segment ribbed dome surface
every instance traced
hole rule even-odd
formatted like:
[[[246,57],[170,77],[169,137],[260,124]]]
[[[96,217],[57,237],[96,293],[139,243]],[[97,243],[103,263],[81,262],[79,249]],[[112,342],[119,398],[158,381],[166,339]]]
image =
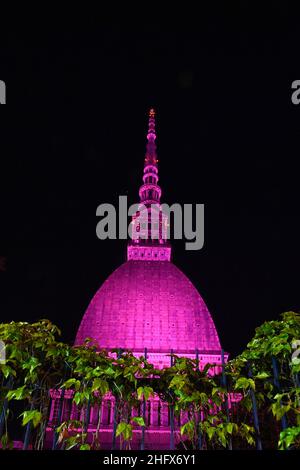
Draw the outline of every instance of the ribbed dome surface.
[[[135,351],[143,351],[145,347],[150,351],[164,352],[172,349],[176,352],[189,352],[194,353],[196,348],[200,351],[220,351],[221,347],[214,323],[202,298],[191,282],[173,263],[165,261],[147,261],[131,260],[124,263],[110,275],[97,292],[90,303],[80,325],[76,338],[75,344],[83,344],[85,337],[92,337],[97,341],[100,347],[109,349],[116,348],[129,349]]]

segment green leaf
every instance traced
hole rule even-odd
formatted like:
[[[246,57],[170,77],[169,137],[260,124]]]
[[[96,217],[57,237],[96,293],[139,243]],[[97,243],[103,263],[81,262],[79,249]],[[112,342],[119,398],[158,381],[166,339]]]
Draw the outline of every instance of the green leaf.
[[[117,427],[116,432],[116,436],[118,436],[123,433],[127,425],[127,423],[125,422],[120,422]]]
[[[181,426],[180,430],[180,434],[183,435],[188,435],[188,437],[192,440],[194,436],[195,432],[195,424],[194,420],[190,420],[182,426]]]
[[[3,374],[5,378],[7,378],[11,375],[16,376],[16,371],[9,366],[5,364],[0,364],[0,367]]]
[[[300,426],[296,427],[291,427],[287,428],[280,433],[280,436],[278,444],[278,449],[283,450],[288,449],[291,445],[295,443],[296,441],[300,436]]]
[[[123,435],[124,440],[130,440],[132,437],[132,425],[129,424],[125,422],[122,422],[118,424],[116,432],[116,436]]]
[[[252,388],[254,391],[255,389],[255,383],[253,379],[244,377],[240,377],[236,382],[235,387],[236,390],[241,389],[245,389]]]
[[[217,428],[211,426],[207,427],[206,431],[209,438],[210,441],[216,432],[216,429]]]
[[[137,395],[139,400],[143,397],[144,389],[143,387],[138,387],[137,391]]]
[[[251,411],[252,407],[252,401],[250,396],[248,395],[246,396],[242,399],[241,404],[248,410],[246,411]]]
[[[92,388],[92,392],[97,391],[98,391],[103,395],[109,391],[109,387],[107,381],[104,380],[100,378],[95,378],[93,382]]]
[[[25,384],[24,386],[17,388],[18,389],[8,391],[6,398],[10,401],[11,399],[20,400],[24,399],[25,398],[29,395],[29,391],[25,388]]]
[[[241,435],[248,443],[248,444],[253,445],[255,444],[255,441],[253,437],[254,432],[254,428],[244,423],[243,422],[240,426],[239,430]]]
[[[154,395],[154,392],[152,387],[145,386],[144,388],[144,392],[143,392],[145,400],[147,401],[149,398],[149,397]]]
[[[266,372],[262,372],[258,374],[255,377],[255,379],[265,379],[271,376]]]
[[[32,421],[34,428],[40,423],[42,419],[42,415],[40,411],[36,410],[29,410],[22,412],[20,416],[23,416],[22,425],[24,426],[31,421]]]
[[[279,400],[271,405],[271,408],[273,415],[277,418],[275,419],[280,420],[290,409],[291,408],[290,405],[282,405]]]
[[[62,384],[61,388],[63,387],[67,389],[71,388],[72,386],[76,384],[76,382],[79,382],[79,384],[81,383],[74,378],[72,378],[63,383],[63,386]]]
[[[209,399],[209,398],[206,393],[202,392],[200,392],[199,397],[202,404],[204,404],[208,403]]]
[[[152,387],[144,386],[146,387],[138,387],[137,392],[137,394],[139,401],[143,396],[146,401],[150,398],[149,397],[154,395],[154,392]]]
[[[29,370],[29,374],[33,374],[32,373],[34,370],[36,368],[41,365],[41,364],[38,359],[39,358],[34,357],[30,357],[29,359],[22,364],[22,369],[26,370],[27,369]]]
[[[80,450],[90,450],[91,448],[89,444],[82,444],[79,449]]]
[[[226,431],[231,435],[233,431],[234,425],[234,424],[230,422],[228,423],[227,423],[226,427]]]
[[[227,440],[223,429],[217,428],[217,432],[219,440],[220,441],[222,446],[225,447],[226,447],[227,443]]]
[[[134,417],[130,420],[133,422],[139,425],[140,426],[145,426],[145,423],[143,417]]]
[[[66,440],[66,450],[70,450],[78,445],[79,441],[80,435],[75,435],[77,436],[72,436]]]
[[[111,367],[109,367],[105,369],[104,372],[106,374],[110,376],[114,376],[115,374],[115,370]]]
[[[74,396],[73,401],[77,404],[75,405],[79,405],[81,401],[81,394],[80,392],[76,392]]]
[[[175,375],[172,379],[170,383],[169,388],[176,388],[180,390],[186,383],[186,379],[184,376],[180,375]]]

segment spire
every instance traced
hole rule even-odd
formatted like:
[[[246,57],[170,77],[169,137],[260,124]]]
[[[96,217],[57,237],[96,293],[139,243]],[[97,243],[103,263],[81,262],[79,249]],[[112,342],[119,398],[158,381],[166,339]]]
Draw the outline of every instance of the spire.
[[[139,209],[132,217],[132,225],[133,239],[129,243],[127,249],[127,260],[133,260],[164,261],[170,261],[171,253],[171,248],[167,240],[168,217],[162,212],[160,203],[161,193],[161,189],[158,183],[158,163],[156,147],[155,111],[152,107],[149,112],[146,151],[143,174],[143,184],[140,186],[139,193],[140,200]]]
[[[140,202],[147,206],[151,204],[159,204],[161,195],[161,189],[158,184],[158,171],[157,162],[158,164],[155,139],[156,141],[155,120],[155,111],[152,107],[149,112],[149,116],[147,138],[146,154],[144,164],[143,184],[140,188],[139,194],[140,198]]]
[[[155,124],[155,111],[152,107],[149,112],[148,130],[147,137],[147,144],[145,160],[145,166],[151,164],[156,166],[158,161],[157,159],[156,148],[155,139],[156,141]]]

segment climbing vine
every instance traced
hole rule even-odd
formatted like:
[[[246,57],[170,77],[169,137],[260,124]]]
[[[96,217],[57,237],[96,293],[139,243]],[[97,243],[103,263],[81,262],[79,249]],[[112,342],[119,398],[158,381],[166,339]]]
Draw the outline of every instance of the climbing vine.
[[[199,370],[197,361],[172,355],[172,367],[157,370],[143,357],[137,358],[129,351],[114,350],[111,355],[99,349],[98,345],[89,337],[83,346],[75,347],[59,341],[61,331],[47,319],[35,323],[15,322],[0,325],[0,339],[5,343],[6,361],[0,364],[0,430],[1,446],[4,450],[13,448],[12,435],[16,419],[24,429],[23,448],[44,449],[46,429],[49,424],[51,391],[57,391],[62,401],[66,393],[71,393],[71,399],[78,409],[78,419],[61,420],[53,426],[53,449],[75,450],[101,449],[101,403],[108,394],[114,398],[113,446],[129,450],[135,429],[148,429],[142,415],[132,416],[131,409],[142,409],[145,402],[155,395],[169,405],[171,434],[175,432],[175,418],[185,415],[185,420],[176,431],[177,441],[170,444],[187,449],[252,448],[261,446],[283,449],[300,448],[300,388],[299,384],[300,362],[297,351],[300,341],[300,315],[293,312],[286,312],[277,320],[266,322],[256,329],[254,337],[240,355],[227,363],[222,374],[212,375],[213,364],[207,364],[203,370]],[[95,431],[91,435],[88,431],[91,407],[97,410],[97,422]],[[16,408],[23,410],[16,415]]]

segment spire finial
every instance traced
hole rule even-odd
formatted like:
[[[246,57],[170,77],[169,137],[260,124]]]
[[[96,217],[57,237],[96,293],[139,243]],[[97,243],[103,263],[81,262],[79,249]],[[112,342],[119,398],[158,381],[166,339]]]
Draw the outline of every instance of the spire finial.
[[[145,165],[149,164],[156,165],[158,160],[157,161],[156,149],[155,138],[156,140],[155,121],[155,117],[156,113],[153,107],[149,111],[148,131],[147,136],[147,145],[145,161]]]

